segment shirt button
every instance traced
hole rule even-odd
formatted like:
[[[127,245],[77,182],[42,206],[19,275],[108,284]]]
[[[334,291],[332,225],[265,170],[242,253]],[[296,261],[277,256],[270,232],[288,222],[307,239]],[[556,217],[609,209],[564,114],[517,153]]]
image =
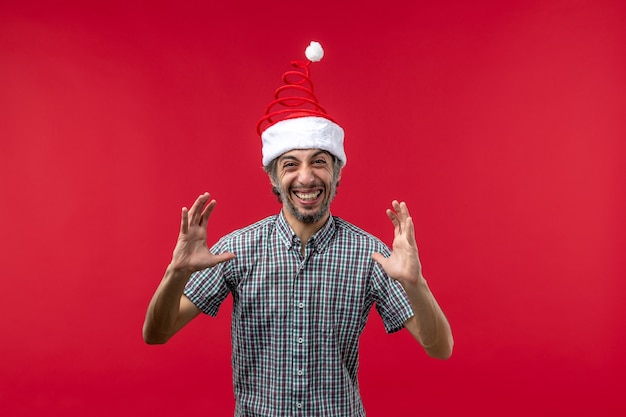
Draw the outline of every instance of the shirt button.
[[[297,339],[298,343],[301,343],[299,344],[303,343],[304,339],[301,337]]]
[[[302,376],[304,373],[304,371],[302,370],[298,370],[297,373],[298,376]]]
[[[301,403],[296,403],[297,408],[301,409],[303,406],[303,404]]]
[[[305,303],[301,302],[299,303],[298,304],[299,309],[300,308],[304,308],[304,304]]]

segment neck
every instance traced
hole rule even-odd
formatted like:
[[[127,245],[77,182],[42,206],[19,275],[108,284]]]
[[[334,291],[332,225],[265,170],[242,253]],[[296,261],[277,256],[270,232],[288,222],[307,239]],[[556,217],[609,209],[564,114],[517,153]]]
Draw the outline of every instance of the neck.
[[[318,231],[319,231],[330,217],[330,213],[328,213],[321,219],[314,223],[304,223],[296,218],[290,211],[290,210],[284,207],[283,214],[287,222],[301,242],[302,244],[302,251],[304,251],[304,248],[309,239]]]

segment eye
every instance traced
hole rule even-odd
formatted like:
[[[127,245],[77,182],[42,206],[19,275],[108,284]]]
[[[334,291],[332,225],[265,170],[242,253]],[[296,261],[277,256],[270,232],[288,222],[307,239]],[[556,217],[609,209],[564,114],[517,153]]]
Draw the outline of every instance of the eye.
[[[326,164],[326,160],[322,158],[317,158],[319,159],[314,160],[314,163],[318,165],[321,165]]]

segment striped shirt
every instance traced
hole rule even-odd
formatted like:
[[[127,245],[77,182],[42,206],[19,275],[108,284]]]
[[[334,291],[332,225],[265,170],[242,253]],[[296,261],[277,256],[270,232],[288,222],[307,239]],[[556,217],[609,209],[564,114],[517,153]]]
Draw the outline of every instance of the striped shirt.
[[[378,239],[340,218],[331,216],[324,226],[307,242],[303,256],[300,242],[281,213],[224,236],[212,249],[213,253],[234,252],[237,258],[194,274],[185,288],[185,295],[205,313],[214,316],[229,293],[233,296],[232,327],[232,362],[236,417],[312,416],[339,417],[356,417],[365,415],[358,387],[358,342],[371,308],[374,304],[388,333],[400,330],[413,313],[406,295],[400,284],[390,278],[370,256],[374,251],[389,255],[389,249]]]

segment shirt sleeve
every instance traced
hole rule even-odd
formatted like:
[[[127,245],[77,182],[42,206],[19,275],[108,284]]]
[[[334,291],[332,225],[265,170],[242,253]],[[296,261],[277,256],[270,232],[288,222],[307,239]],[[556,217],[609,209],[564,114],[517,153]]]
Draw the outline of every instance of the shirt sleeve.
[[[228,273],[230,262],[224,262],[212,267],[192,274],[184,290],[184,295],[204,313],[215,317],[221,305],[228,295],[230,291],[225,278]],[[222,240],[211,248],[211,253],[221,253],[228,251],[226,242]]]

